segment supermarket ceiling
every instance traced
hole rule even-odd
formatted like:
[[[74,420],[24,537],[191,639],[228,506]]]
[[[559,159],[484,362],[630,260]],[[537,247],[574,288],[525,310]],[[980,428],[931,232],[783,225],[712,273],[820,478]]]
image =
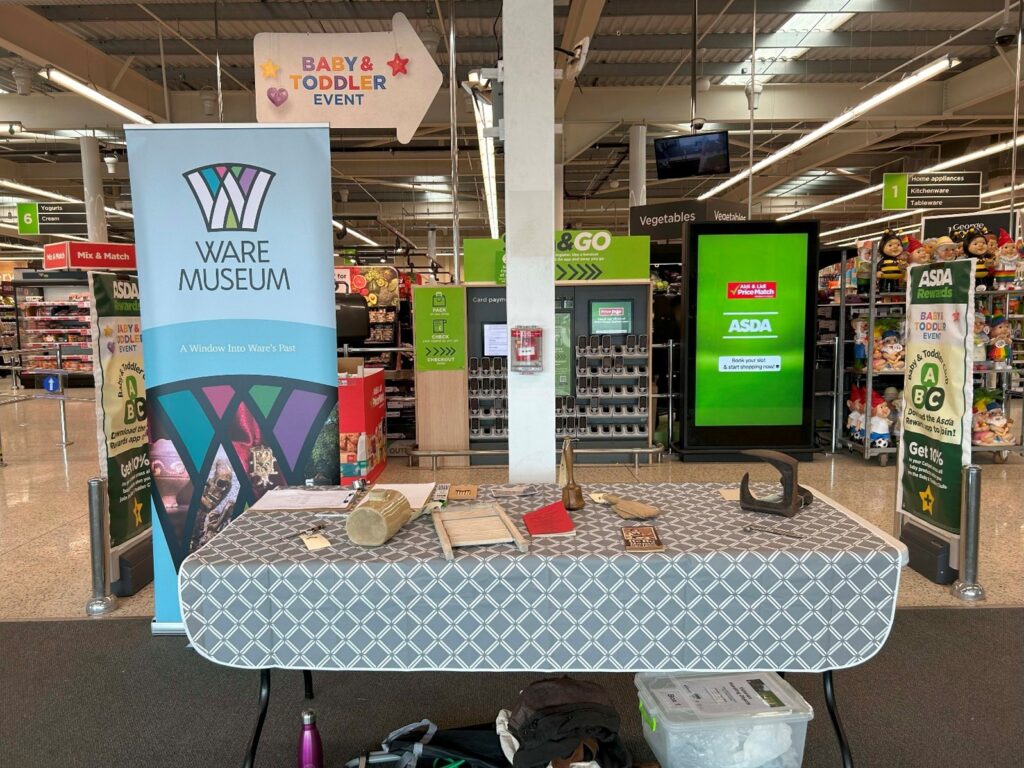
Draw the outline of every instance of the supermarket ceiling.
[[[754,214],[774,217],[876,184],[884,171],[915,170],[1011,137],[1016,48],[1001,49],[994,40],[1004,22],[1005,0],[755,0],[699,0],[696,30],[686,0],[555,0],[554,67],[565,67],[568,57],[555,51],[591,37],[589,53],[575,80],[556,81],[557,152],[564,160],[565,217],[568,224],[625,231],[628,223],[628,131],[631,124],[646,123],[649,138],[688,131],[692,72],[699,84],[697,113],[710,128],[731,130],[733,170],[745,169],[751,147],[745,82],[750,78],[752,35],[756,29],[755,72],[764,89],[754,117],[753,152],[755,161],[788,144],[922,66],[948,54],[961,60],[958,66],[874,110],[754,178]],[[100,135],[106,154],[124,154],[120,117],[33,74],[28,95],[19,95],[15,76],[51,64],[98,86],[141,113],[180,122],[216,122],[216,59],[220,60],[225,121],[254,120],[252,38],[259,32],[348,32],[389,30],[393,13],[405,13],[435,57],[447,81],[412,142],[401,146],[390,131],[332,131],[335,212],[361,220],[371,236],[387,241],[396,229],[422,245],[428,225],[440,227],[442,248],[451,218],[447,33],[450,0],[240,1],[68,2],[0,3],[0,7],[0,177],[74,196],[81,195],[81,172],[75,137],[83,132]],[[454,0],[456,71],[461,84],[473,70],[494,66],[499,54],[502,3],[497,0]],[[473,112],[466,92],[459,88],[459,198],[463,236],[486,236],[486,210]],[[722,178],[656,182],[652,150],[648,152],[648,203],[698,196]],[[827,229],[879,216],[879,196],[868,195],[820,211]],[[970,165],[986,172],[986,187],[1006,187],[1011,168],[1009,151]],[[109,204],[131,209],[126,163],[106,178]],[[724,193],[731,200],[746,200],[745,182]],[[16,198],[0,189],[1,216]],[[1011,26],[1016,30],[1019,3],[1010,2]],[[497,161],[499,197],[503,172],[500,150]],[[696,31],[696,66],[690,52]]]

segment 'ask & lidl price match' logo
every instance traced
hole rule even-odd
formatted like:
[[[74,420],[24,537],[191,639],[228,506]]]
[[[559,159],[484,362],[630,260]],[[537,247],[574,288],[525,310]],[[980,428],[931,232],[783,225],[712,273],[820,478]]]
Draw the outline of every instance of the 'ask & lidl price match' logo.
[[[232,163],[222,163],[195,168],[183,174],[203,215],[207,231],[256,231],[263,204],[271,182],[276,174],[270,170],[255,166]]]

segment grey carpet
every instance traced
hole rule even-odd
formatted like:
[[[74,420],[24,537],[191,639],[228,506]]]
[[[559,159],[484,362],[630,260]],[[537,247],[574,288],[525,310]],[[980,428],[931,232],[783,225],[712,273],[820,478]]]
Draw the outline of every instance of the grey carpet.
[[[240,765],[255,713],[257,673],[214,666],[187,649],[182,638],[153,638],[144,619],[0,623],[0,765],[25,768],[164,766],[176,768],[205,768]],[[931,768],[937,766],[1018,767],[1024,750],[1024,609],[923,609],[899,611],[891,638],[881,653],[863,666],[836,673],[837,692],[858,768]],[[324,673],[315,675],[317,709],[330,766],[337,766],[378,741],[390,729],[427,716],[448,727],[487,721],[535,674]],[[275,672],[271,705],[257,765],[261,768],[287,768],[294,765],[299,712],[304,706],[300,673]],[[815,708],[803,765],[813,768],[840,765],[817,675],[787,676]],[[632,675],[589,675],[609,688],[624,718],[624,738],[638,760],[652,759],[641,734]]]

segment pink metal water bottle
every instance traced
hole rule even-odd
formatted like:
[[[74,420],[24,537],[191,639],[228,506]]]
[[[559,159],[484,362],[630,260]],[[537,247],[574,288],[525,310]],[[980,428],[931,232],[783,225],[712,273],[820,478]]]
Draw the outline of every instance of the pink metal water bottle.
[[[316,715],[314,710],[303,710],[302,715],[303,726],[298,751],[298,768],[324,768],[322,741],[316,725]]]

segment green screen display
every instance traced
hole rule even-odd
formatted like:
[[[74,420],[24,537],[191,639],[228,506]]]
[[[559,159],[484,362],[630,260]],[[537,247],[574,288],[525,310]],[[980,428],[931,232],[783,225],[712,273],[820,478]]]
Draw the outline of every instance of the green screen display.
[[[803,419],[808,243],[808,235],[801,233],[734,235],[700,235],[697,248],[696,333],[694,395],[695,425],[716,427],[801,425]]]
[[[591,317],[591,334],[632,334],[632,301],[592,301],[590,305]]]

